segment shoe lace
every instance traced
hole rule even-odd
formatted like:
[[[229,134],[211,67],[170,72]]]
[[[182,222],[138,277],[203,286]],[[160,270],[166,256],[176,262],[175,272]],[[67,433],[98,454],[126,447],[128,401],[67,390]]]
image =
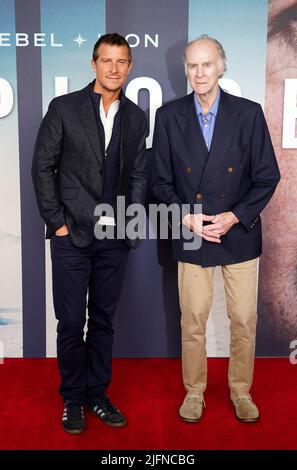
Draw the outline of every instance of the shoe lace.
[[[254,408],[256,408],[255,404],[253,402],[250,394],[242,394],[244,395],[239,395],[236,399],[239,404],[240,400],[243,400],[244,399],[249,401],[251,406]]]
[[[102,399],[102,401],[98,404],[97,405],[97,409],[100,408],[104,413],[109,414],[115,414],[119,412],[117,408],[112,404],[108,397],[106,397]]]
[[[67,414],[67,418],[72,421],[78,421],[82,419],[83,417],[83,407],[79,401],[67,401],[65,405],[64,411],[64,413],[66,409]]]
[[[205,408],[206,408],[206,405],[204,400],[204,396],[202,395],[189,394],[187,397],[187,401],[193,400],[197,400],[201,403],[202,403]]]

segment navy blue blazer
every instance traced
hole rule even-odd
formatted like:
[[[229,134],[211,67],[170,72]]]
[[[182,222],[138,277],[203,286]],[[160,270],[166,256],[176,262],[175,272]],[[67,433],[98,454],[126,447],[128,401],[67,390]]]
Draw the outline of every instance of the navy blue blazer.
[[[202,204],[202,212],[207,215],[211,215],[231,210],[240,220],[226,235],[221,237],[221,245],[203,240],[201,248],[193,250],[184,250],[183,239],[173,240],[173,253],[177,260],[200,265],[204,267],[237,263],[256,258],[261,254],[262,246],[260,214],[272,196],[280,178],[280,174],[266,123],[261,106],[254,102],[231,95],[221,90],[220,100],[210,152],[206,147],[195,110],[193,93],[182,98],[166,104],[157,110],[153,144],[152,187],[153,193],[157,200],[166,204]]]

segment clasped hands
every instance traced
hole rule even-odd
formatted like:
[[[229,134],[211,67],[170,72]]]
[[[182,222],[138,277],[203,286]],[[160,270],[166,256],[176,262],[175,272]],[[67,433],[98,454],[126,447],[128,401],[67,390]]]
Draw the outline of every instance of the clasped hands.
[[[183,219],[182,223],[187,226],[188,229],[194,232],[205,240],[216,243],[221,243],[220,237],[224,235],[231,229],[233,225],[239,222],[238,218],[230,211],[214,215],[209,216],[204,214],[187,214]],[[203,222],[211,222],[206,225],[203,225]]]

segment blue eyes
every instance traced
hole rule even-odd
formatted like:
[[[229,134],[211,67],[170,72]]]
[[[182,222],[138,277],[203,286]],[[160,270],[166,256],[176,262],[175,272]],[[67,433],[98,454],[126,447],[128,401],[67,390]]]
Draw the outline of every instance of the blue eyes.
[[[203,64],[202,67],[204,69],[210,67],[211,64],[209,63],[205,64]],[[193,70],[197,69],[199,67],[196,65],[190,65],[190,69]]]
[[[122,65],[126,65],[128,62],[124,60],[122,61],[118,61],[117,64]],[[108,59],[104,60],[103,58],[102,62],[105,63],[111,63],[112,61]]]

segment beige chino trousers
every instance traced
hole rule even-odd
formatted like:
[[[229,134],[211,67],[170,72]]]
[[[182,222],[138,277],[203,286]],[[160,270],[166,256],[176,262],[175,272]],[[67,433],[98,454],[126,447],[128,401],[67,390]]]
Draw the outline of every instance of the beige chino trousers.
[[[221,266],[226,298],[227,313],[230,320],[230,356],[228,374],[228,382],[232,397],[248,393],[252,385],[254,365],[256,327],[257,319],[257,274],[258,258],[252,260],[236,264]],[[213,279],[214,267],[205,268],[190,263],[178,262],[178,273],[179,295],[181,311],[182,351],[182,360],[183,380],[186,391],[195,394],[201,394],[205,391],[207,383],[207,364],[206,341],[205,335],[207,322],[213,298]]]

